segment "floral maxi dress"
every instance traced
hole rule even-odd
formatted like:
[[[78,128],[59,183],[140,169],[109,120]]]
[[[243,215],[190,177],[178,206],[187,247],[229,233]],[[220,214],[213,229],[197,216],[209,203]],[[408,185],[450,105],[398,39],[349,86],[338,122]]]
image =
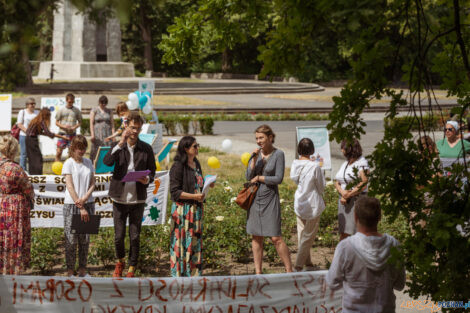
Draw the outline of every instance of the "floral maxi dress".
[[[201,203],[195,204],[177,202],[172,204],[171,213],[170,257],[171,275],[174,277],[186,276],[186,277],[202,275],[202,230],[203,206]],[[195,191],[201,191],[204,183],[203,178],[199,170],[195,170],[196,182]]]
[[[29,266],[30,258],[31,239],[30,212],[34,194],[33,188],[24,170],[16,163],[0,158],[0,275],[19,275],[25,268]]]

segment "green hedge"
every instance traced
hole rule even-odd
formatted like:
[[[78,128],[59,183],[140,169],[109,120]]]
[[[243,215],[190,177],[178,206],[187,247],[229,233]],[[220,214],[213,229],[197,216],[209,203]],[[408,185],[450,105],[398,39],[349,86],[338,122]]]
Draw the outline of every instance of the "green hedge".
[[[213,134],[214,121],[274,121],[297,120],[301,121],[310,120],[328,120],[328,114],[306,113],[261,113],[257,114],[253,113],[238,113],[236,114],[163,114],[159,115],[159,121],[164,125],[167,135],[174,135],[189,134],[191,128],[192,130],[192,134],[197,135],[195,134],[209,135]],[[89,118],[83,118],[81,124],[81,132],[85,135],[90,135],[90,122]],[[120,119],[116,118],[114,122],[115,129],[119,128],[121,124]],[[16,123],[16,117],[12,117],[12,125]],[[152,115],[145,115],[146,120],[150,120]]]

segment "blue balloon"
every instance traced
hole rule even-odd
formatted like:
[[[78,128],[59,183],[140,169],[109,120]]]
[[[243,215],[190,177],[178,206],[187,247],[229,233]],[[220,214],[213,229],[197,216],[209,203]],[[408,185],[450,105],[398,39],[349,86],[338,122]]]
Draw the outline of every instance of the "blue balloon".
[[[148,97],[143,95],[143,97],[142,95],[139,99],[139,104],[141,110],[145,105],[146,105],[149,98]]]
[[[152,96],[152,94],[148,91],[146,91],[142,94],[145,96],[146,94],[150,99]]]
[[[141,95],[140,91],[134,91],[134,92],[137,96],[140,100]]]

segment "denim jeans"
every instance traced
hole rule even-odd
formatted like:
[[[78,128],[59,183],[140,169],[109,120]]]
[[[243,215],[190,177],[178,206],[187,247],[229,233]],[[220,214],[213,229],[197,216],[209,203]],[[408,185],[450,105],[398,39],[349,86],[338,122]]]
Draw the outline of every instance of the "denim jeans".
[[[27,171],[27,161],[26,142],[26,136],[21,135],[19,136],[20,150],[20,165],[23,169],[23,170]]]

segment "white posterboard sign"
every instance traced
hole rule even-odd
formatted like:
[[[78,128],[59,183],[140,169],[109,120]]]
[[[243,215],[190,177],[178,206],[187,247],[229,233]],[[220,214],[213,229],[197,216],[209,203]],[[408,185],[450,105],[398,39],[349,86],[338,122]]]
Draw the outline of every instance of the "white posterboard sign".
[[[308,138],[312,140],[315,148],[315,152],[313,156],[319,163],[323,170],[331,170],[331,155],[329,141],[329,136],[327,128],[324,126],[304,126],[300,127],[296,127],[296,139],[297,145],[302,138]]]
[[[51,112],[51,119],[50,130],[54,133],[58,133],[60,128],[56,126],[56,121],[55,117],[58,110],[61,108],[66,106],[66,101],[65,97],[42,97],[41,100],[41,108],[48,108]],[[43,155],[55,155],[57,147],[57,138],[52,139],[46,136],[39,136],[40,148]],[[81,110],[81,98],[77,97],[76,96],[74,106]],[[62,156],[68,156],[68,148],[63,150]],[[75,131],[80,135],[80,127]]]
[[[155,82],[152,80],[140,80],[139,83],[139,91],[141,94],[147,91],[149,91],[153,96],[153,93],[155,89]]]
[[[0,113],[0,131],[11,131],[11,126],[12,126],[11,122],[12,114],[12,95],[10,94],[0,94],[0,109],[2,113],[1,115]]]

